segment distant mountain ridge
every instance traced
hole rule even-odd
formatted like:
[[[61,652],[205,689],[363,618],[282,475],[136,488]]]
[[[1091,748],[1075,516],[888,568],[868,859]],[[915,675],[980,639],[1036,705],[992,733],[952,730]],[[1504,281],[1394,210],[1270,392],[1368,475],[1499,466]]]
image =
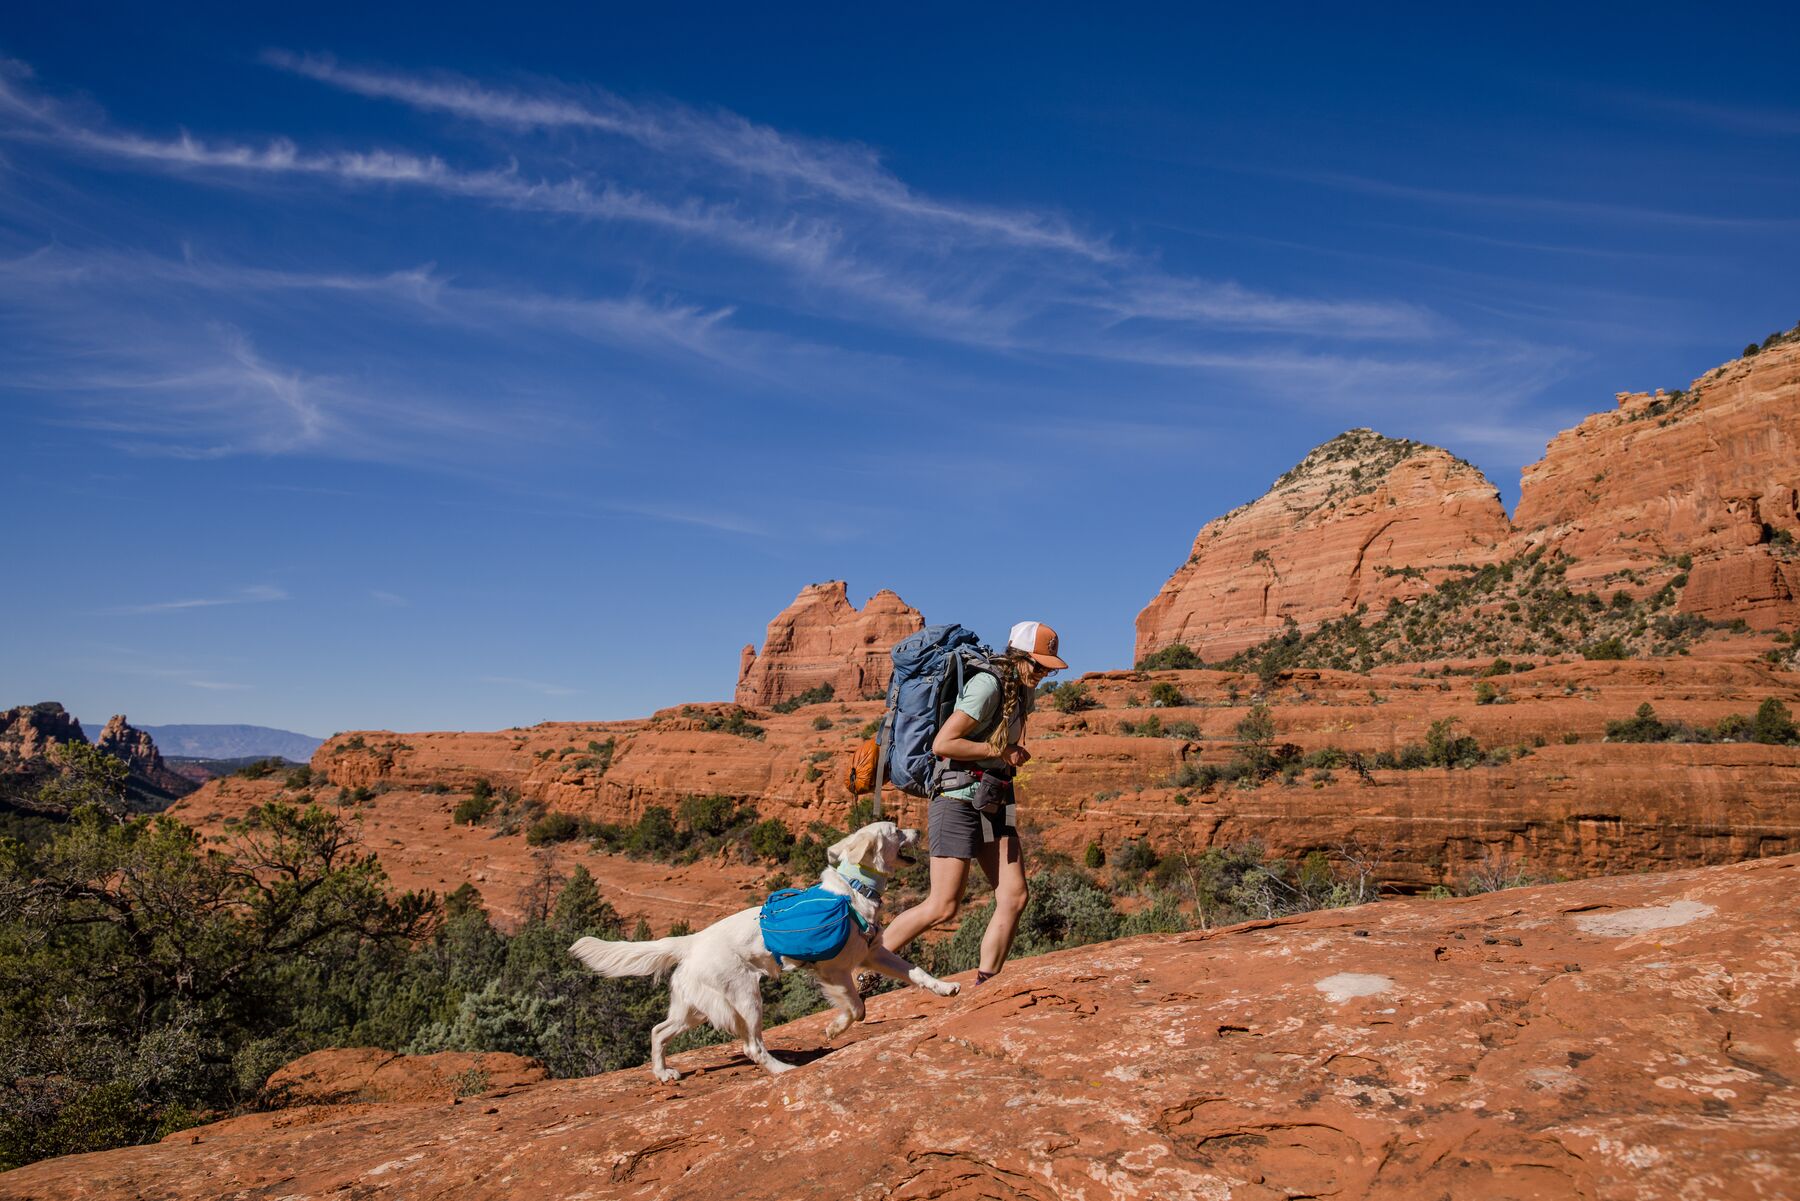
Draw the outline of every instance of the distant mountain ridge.
[[[296,732],[245,724],[175,724],[137,727],[151,734],[163,755],[185,758],[228,759],[278,756],[298,762],[306,762],[324,740]],[[96,729],[105,723],[92,723]]]

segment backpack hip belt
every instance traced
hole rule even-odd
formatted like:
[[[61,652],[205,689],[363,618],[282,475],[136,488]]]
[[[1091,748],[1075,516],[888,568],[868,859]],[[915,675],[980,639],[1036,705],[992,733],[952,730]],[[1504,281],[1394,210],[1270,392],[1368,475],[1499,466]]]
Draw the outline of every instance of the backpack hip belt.
[[[944,769],[937,776],[937,793],[970,787],[989,777],[1009,786],[1012,782],[1015,774],[1014,769],[987,769],[971,765],[958,764],[954,761],[945,761]]]

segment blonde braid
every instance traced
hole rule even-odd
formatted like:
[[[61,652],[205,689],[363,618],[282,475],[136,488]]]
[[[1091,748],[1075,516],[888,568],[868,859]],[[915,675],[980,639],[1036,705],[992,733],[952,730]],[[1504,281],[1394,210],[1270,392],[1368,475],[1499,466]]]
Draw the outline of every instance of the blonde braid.
[[[1011,731],[1021,706],[1023,689],[1019,674],[1019,661],[1029,657],[1024,652],[1009,649],[1005,655],[993,662],[1000,688],[1001,707],[999,720],[986,741],[998,758],[1011,744]]]

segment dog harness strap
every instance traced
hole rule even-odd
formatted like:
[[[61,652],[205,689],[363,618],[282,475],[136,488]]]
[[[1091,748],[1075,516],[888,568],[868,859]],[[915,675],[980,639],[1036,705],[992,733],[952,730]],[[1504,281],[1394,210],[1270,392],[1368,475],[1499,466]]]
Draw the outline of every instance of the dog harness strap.
[[[871,900],[880,901],[881,889],[878,882],[866,879],[856,867],[845,868],[838,865],[832,868],[851,890]]]

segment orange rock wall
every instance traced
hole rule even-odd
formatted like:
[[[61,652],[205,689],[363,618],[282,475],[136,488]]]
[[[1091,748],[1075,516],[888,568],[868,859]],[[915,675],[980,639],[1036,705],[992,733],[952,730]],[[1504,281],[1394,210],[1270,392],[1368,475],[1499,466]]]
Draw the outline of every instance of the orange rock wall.
[[[805,586],[794,601],[769,623],[761,653],[746,645],[741,657],[736,699],[740,705],[771,706],[823,685],[831,684],[838,699],[850,700],[885,692],[891,673],[890,649],[896,642],[923,627],[923,617],[890,590],[878,591],[859,612],[849,601],[844,580]]]
[[[1800,622],[1800,394],[1800,342],[1793,341],[1733,362],[1694,381],[1683,397],[1621,393],[1615,410],[1594,415],[1552,440],[1544,458],[1524,470],[1516,522],[1524,541],[1561,550],[1582,560],[1569,574],[1571,582],[1621,570],[1653,568],[1682,553],[1694,559],[1680,607],[1721,621],[1742,618],[1760,629]]]
[[[1407,892],[1457,882],[1502,855],[1536,876],[1584,876],[1800,851],[1800,747],[1604,744],[1604,727],[1649,700],[1663,719],[1708,726],[1775,696],[1800,713],[1800,677],[1752,658],[1750,637],[1720,640],[1718,657],[1548,664],[1526,673],[1497,677],[1498,703],[1477,704],[1473,678],[1407,664],[1368,674],[1299,671],[1267,696],[1281,739],[1309,750],[1384,751],[1422,740],[1431,722],[1450,717],[1485,747],[1525,745],[1530,753],[1503,766],[1374,772],[1372,785],[1347,769],[1245,791],[1223,785],[1204,795],[1169,783],[1183,761],[1224,762],[1259,684],[1253,676],[1226,672],[1103,673],[1085,678],[1102,707],[1070,716],[1044,706],[1032,717],[1027,740],[1036,757],[1020,777],[1021,815],[1030,845],[1079,855],[1090,841],[1110,851],[1128,839],[1147,837],[1166,854],[1257,841],[1285,859],[1316,851],[1367,858],[1384,884]],[[812,705],[788,715],[755,713],[760,740],[700,729],[698,719],[673,710],[647,722],[559,723],[495,733],[339,736],[318,750],[313,768],[336,786],[384,788],[367,819],[386,832],[376,847],[392,871],[444,891],[460,883],[461,856],[477,855],[510,899],[530,874],[522,836],[450,827],[449,812],[479,777],[568,812],[610,822],[633,822],[651,804],[674,808],[690,793],[729,794],[801,830],[814,820],[842,825],[850,800],[838,782],[842,768],[878,703]],[[1199,738],[1140,737],[1121,731],[1152,716],[1163,723],[1192,722]],[[215,828],[232,807],[219,803],[224,780],[183,803]],[[905,824],[924,825],[924,803],[889,792],[886,810]],[[1153,682],[1175,683],[1186,702],[1175,708],[1144,708]],[[588,743],[612,738],[616,747],[606,772],[585,765]],[[423,791],[440,783],[456,791],[440,796]]]
[[[1259,499],[1208,523],[1197,536],[1188,559],[1137,618],[1136,658],[1140,659],[1166,646],[1184,643],[1208,661],[1223,658],[1279,633],[1290,618],[1303,632],[1365,604],[1379,611],[1394,599],[1412,599],[1442,580],[1444,565],[1488,562],[1497,556],[1512,532],[1496,489],[1477,469],[1434,447],[1418,446],[1372,481],[1371,445],[1388,441],[1369,431],[1354,431],[1314,451],[1288,478]],[[1421,569],[1423,576],[1392,574],[1403,568]]]
[[[1624,571],[1640,573],[1652,590],[1686,572],[1679,608],[1719,621],[1743,620],[1760,629],[1800,624],[1800,338],[1732,362],[1695,381],[1682,395],[1620,393],[1617,406],[1557,435],[1541,460],[1523,469],[1518,511],[1509,523],[1492,487],[1477,470],[1432,447],[1393,464],[1392,440],[1355,430],[1322,445],[1258,500],[1206,523],[1189,556],[1137,618],[1136,658],[1180,642],[1213,662],[1279,633],[1289,617],[1304,631],[1366,603],[1378,611],[1391,599],[1412,599],[1443,579],[1445,563],[1478,564],[1543,546],[1577,558],[1566,577],[1571,588],[1619,587]],[[1691,568],[1673,566],[1680,555],[1690,556]]]

